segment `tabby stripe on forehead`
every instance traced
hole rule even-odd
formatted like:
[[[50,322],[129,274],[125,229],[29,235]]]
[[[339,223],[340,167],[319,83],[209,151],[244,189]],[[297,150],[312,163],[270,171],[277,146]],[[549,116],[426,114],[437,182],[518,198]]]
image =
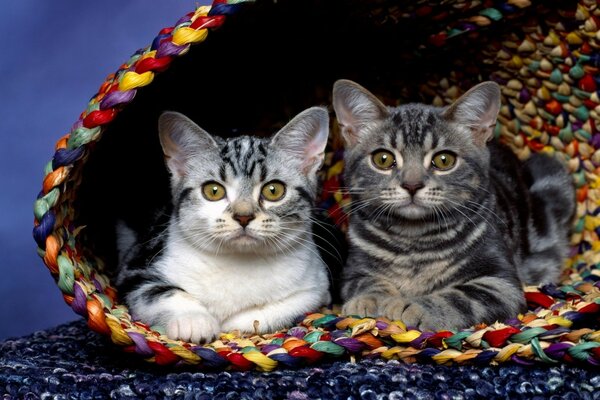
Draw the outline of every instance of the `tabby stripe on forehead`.
[[[391,146],[394,150],[395,149],[397,148],[397,141],[398,131],[394,131],[390,136],[391,136],[390,140]]]
[[[248,170],[248,164],[250,163],[250,159],[254,156],[253,152],[249,151],[247,151],[243,159],[243,161],[241,161],[241,166],[244,167],[245,167],[246,173]]]
[[[256,166],[256,160],[253,160],[249,168],[248,167],[246,171],[246,175],[248,178],[252,177],[253,174]]]
[[[436,149],[439,143],[439,137],[436,133],[432,131],[431,134],[430,132],[432,138],[431,149]]]
[[[231,167],[232,170],[234,175],[238,175],[238,171],[235,165],[229,157],[225,157],[224,159],[223,157],[223,162],[227,164]]]
[[[427,115],[427,120],[428,128],[430,128],[435,124],[436,120],[436,118],[434,114],[430,112],[428,112]]]
[[[242,148],[241,142],[240,141],[236,141],[234,142],[235,158],[238,159],[239,159],[241,154]]]
[[[263,144],[264,143],[259,142],[257,147],[259,152],[260,152],[263,157],[266,157],[267,153],[265,148]]]
[[[260,173],[260,179],[261,181],[265,181],[266,180],[267,172],[266,164],[262,163],[260,165],[261,170]]]
[[[229,143],[227,143],[221,150],[220,154],[222,157],[226,156],[229,152]]]

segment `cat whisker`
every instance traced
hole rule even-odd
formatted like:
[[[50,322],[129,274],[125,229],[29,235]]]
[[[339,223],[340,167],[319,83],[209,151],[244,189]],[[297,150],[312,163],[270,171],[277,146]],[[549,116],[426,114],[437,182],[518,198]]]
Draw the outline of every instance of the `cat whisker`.
[[[334,229],[338,229],[335,225],[326,223],[315,218],[311,216],[307,218],[310,219],[308,220],[324,229],[335,241],[338,244],[340,244],[338,239],[331,231]],[[291,222],[287,221],[282,221],[278,224],[285,227],[286,226],[291,225]],[[322,237],[317,235],[313,233],[313,235],[321,239],[326,242],[330,243]]]
[[[320,248],[332,256],[334,257],[336,256],[321,247],[316,245],[313,241],[304,239],[302,239],[304,241],[297,240],[300,239],[298,236],[293,236],[282,231],[282,236],[283,236],[308,250],[316,256],[321,258],[320,254],[308,245],[313,243],[316,247]],[[331,281],[333,281],[333,274],[329,266],[323,263],[327,270]]]
[[[495,217],[497,221],[505,225],[506,226],[508,226],[506,222],[495,212],[490,208],[480,203],[475,202],[471,200],[470,200],[467,202],[477,205],[486,211],[487,211],[493,215]]]
[[[456,206],[454,209],[455,210],[461,214],[464,217],[475,227],[479,226],[478,225],[477,223],[466,214],[462,211],[460,210],[461,204],[448,199],[446,200]]]
[[[370,198],[368,199],[363,200],[356,202],[354,202],[350,204],[350,209],[341,220],[342,222],[349,218],[352,214],[354,214],[363,209],[371,205],[376,199],[374,198]]]
[[[471,212],[476,215],[483,219],[488,226],[493,227],[492,223],[483,215],[480,213],[484,210],[476,209],[472,208],[465,204],[460,204],[459,207]],[[478,205],[480,204],[476,203],[474,204]]]
[[[319,249],[335,258],[341,263],[343,262],[343,259],[341,255],[337,250],[338,249],[333,249],[336,251],[337,255],[332,253],[318,244],[314,243],[314,241],[300,237],[300,236],[296,235],[295,237],[307,243],[308,244],[313,244]],[[282,232],[288,231],[291,232],[301,232],[303,231],[287,228],[282,228]],[[316,236],[325,242],[330,243],[320,236],[312,234]]]

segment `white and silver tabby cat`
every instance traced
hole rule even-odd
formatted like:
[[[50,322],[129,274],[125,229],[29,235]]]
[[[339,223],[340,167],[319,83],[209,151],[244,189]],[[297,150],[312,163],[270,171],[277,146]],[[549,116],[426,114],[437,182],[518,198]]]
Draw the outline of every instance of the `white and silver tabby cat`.
[[[334,84],[333,103],[346,145],[345,162],[345,181],[351,193],[352,203],[349,230],[350,250],[342,281],[343,312],[349,314],[384,315],[422,329],[442,329],[463,328],[479,322],[492,322],[514,316],[526,307],[521,285],[555,281],[559,276],[563,260],[567,253],[568,235],[575,204],[572,180],[559,161],[543,155],[534,155],[525,163],[519,162],[512,152],[491,139],[500,105],[500,87],[492,82],[484,82],[474,87],[449,107],[441,108],[419,104],[386,107],[372,94],[354,82],[341,80]]]
[[[270,139],[244,136],[226,140],[212,136],[180,113],[164,112],[159,119],[160,139],[171,178],[173,209],[166,229],[157,226],[145,234],[135,233],[122,222],[118,227],[120,269],[117,278],[117,285],[134,317],[146,323],[162,325],[170,338],[196,342],[211,339],[220,332],[237,329],[247,332],[267,332],[289,326],[295,318],[330,301],[328,276],[311,235],[311,213],[317,188],[316,172],[322,163],[329,130],[327,110],[315,106],[301,113]]]

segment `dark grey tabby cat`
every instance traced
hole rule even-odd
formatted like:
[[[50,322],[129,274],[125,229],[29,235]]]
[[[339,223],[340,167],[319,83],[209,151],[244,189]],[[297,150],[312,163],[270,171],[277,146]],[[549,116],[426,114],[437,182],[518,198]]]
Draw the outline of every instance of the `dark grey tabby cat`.
[[[138,234],[123,223],[118,226],[120,266],[117,279],[118,288],[134,316],[149,324],[162,325],[170,338],[196,342],[214,338],[219,332],[237,329],[247,332],[268,332],[287,327],[299,316],[329,302],[327,271],[312,237],[312,209],[317,187],[317,171],[322,163],[329,130],[328,113],[324,108],[314,107],[301,113],[270,139],[245,136],[226,140],[210,135],[185,116],[172,112],[163,113],[159,121],[160,140],[171,176],[173,211],[168,217],[167,228],[156,225],[150,233]]]
[[[474,87],[449,107],[441,108],[419,104],[386,107],[375,96],[354,82],[341,80],[334,85],[333,103],[346,145],[345,180],[351,191],[352,203],[349,232],[350,251],[342,282],[343,312],[349,314],[384,315],[423,329],[445,329],[466,327],[479,322],[492,322],[514,316],[525,308],[522,285],[556,281],[559,276],[562,263],[567,251],[568,235],[574,209],[574,190],[570,176],[557,160],[541,155],[533,155],[526,163],[520,163],[511,151],[491,140],[500,104],[500,91],[497,83],[485,82]]]

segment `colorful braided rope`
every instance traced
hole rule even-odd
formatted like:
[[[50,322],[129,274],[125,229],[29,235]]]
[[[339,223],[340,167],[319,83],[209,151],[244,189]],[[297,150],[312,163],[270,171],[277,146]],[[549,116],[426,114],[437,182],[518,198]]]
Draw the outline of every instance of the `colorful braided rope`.
[[[151,84],[155,74],[167,69],[174,59],[185,54],[191,45],[206,40],[210,30],[221,26],[228,16],[242,7],[243,0],[221,0],[186,15],[172,27],[161,30],[150,46],[135,53],[118,71],[107,78],[69,133],[58,140],[53,160],[47,164],[42,189],[34,206],[35,224],[33,233],[40,254],[69,305],[87,320],[91,329],[108,336],[126,351],[160,365],[191,364],[206,368],[269,371],[279,367],[294,367],[332,358],[378,357],[413,362],[434,362],[440,364],[495,364],[509,362],[529,365],[565,362],[596,366],[600,365],[600,200],[600,94],[598,90],[600,59],[600,10],[595,1],[581,0],[569,10],[559,10],[560,18],[546,20],[549,32],[542,35],[535,19],[502,43],[490,41],[485,55],[492,70],[490,77],[502,85],[504,100],[496,135],[512,147],[521,158],[527,158],[532,152],[543,151],[563,158],[571,169],[577,186],[577,220],[572,238],[572,250],[562,286],[529,287],[525,290],[530,311],[509,321],[458,331],[422,332],[384,318],[358,318],[327,313],[310,314],[297,326],[270,335],[241,337],[235,333],[224,333],[218,341],[202,346],[171,340],[159,331],[131,319],[126,307],[118,303],[117,293],[107,278],[99,272],[100,260],[85,256],[78,239],[80,228],[73,226],[75,189],[81,180],[81,169],[94,143],[101,138],[103,130],[134,97],[141,87]],[[395,5],[374,15],[382,20],[408,18],[433,18],[446,28],[424,39],[431,48],[440,47],[464,35],[476,36],[495,23],[509,21],[531,5],[527,0],[473,2],[456,0],[441,6],[435,2],[399,7]],[[346,223],[344,211],[349,199],[339,190],[344,151],[338,150],[328,155],[323,180],[324,186],[321,204],[341,227]],[[443,105],[458,97],[466,88],[457,74],[425,82],[435,104]]]

